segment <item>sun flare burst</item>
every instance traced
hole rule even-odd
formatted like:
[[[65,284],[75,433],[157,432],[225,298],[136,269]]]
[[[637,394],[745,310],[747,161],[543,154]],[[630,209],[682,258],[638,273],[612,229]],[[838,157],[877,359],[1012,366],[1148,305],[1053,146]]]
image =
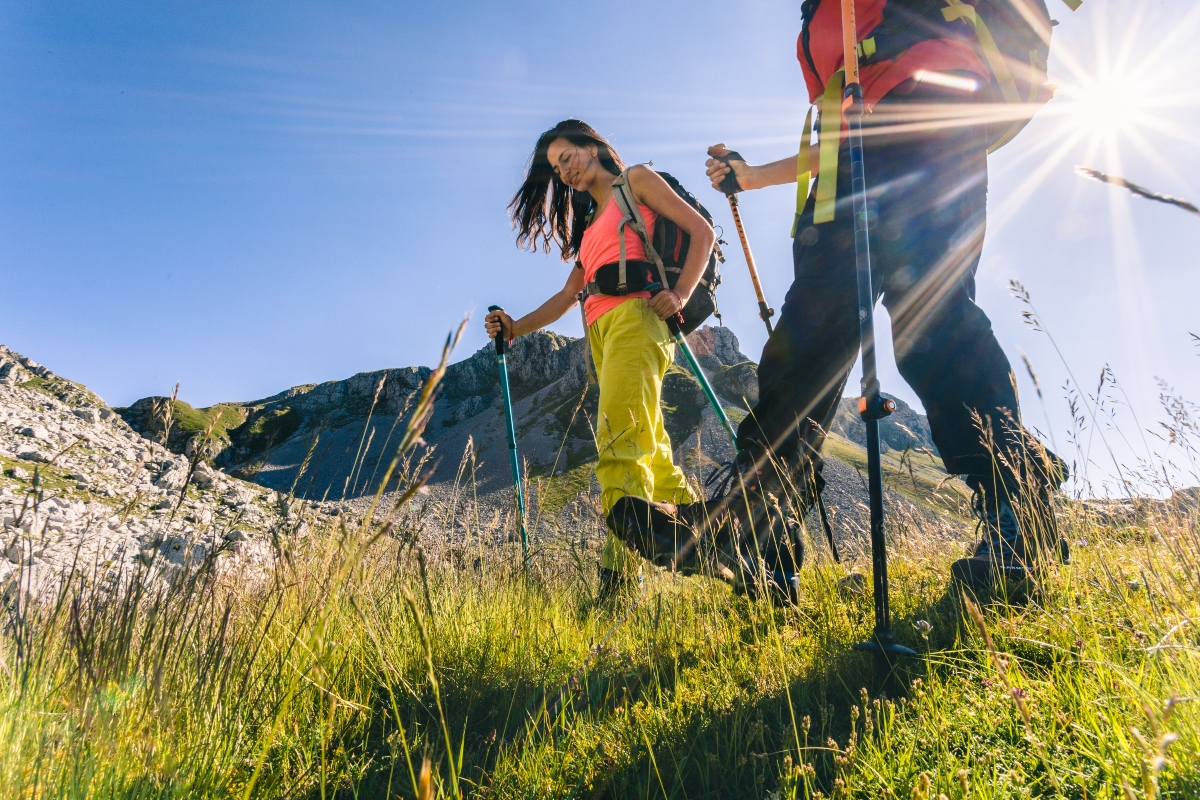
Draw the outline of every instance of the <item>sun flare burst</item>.
[[[1125,136],[1152,122],[1152,117],[1146,114],[1146,98],[1136,78],[1129,75],[1109,73],[1093,78],[1087,77],[1077,85],[1062,87],[1058,94],[1067,107],[1064,122],[1083,135],[1101,139]]]
[[[988,226],[994,231],[1004,227],[1048,180],[1056,180],[1081,164],[1122,175],[1131,162],[1140,165],[1137,177],[1153,183],[1179,177],[1165,153],[1180,143],[1200,148],[1200,135],[1195,124],[1198,105],[1192,82],[1186,79],[1200,67],[1200,61],[1190,44],[1200,32],[1200,4],[1180,13],[1143,4],[1130,5],[1100,1],[1085,5],[1055,30],[1049,77],[1056,88],[1053,99],[1038,112],[1029,129],[1017,139],[1018,152],[1005,152],[1006,168],[1024,171],[1020,185],[995,207]],[[1110,204],[1110,214],[1129,214],[1127,203]]]
[[[1136,148],[1140,155],[1155,158],[1151,139],[1174,139],[1200,145],[1196,132],[1180,122],[1180,114],[1193,112],[1198,105],[1192,83],[1187,79],[1200,64],[1190,44],[1200,30],[1200,5],[1174,18],[1143,6],[1126,7],[1108,3],[1089,8],[1089,17],[1077,19],[1091,29],[1086,35],[1055,43],[1052,78],[1057,84],[1055,98],[1044,112],[1055,119],[1059,132],[1086,144],[1091,149],[1104,149],[1109,156],[1118,156],[1122,149]]]

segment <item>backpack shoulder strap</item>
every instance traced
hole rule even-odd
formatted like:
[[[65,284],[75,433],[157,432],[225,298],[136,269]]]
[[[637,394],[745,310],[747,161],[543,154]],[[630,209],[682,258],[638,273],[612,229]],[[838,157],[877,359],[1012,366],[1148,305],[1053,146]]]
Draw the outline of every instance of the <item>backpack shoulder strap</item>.
[[[665,267],[659,255],[652,244],[644,218],[641,213],[628,181],[628,168],[613,181],[613,197],[622,215],[622,221],[618,227],[620,245],[619,266],[619,284],[624,287],[626,280],[626,254],[625,231],[626,226],[633,228],[643,243],[643,249],[656,266],[663,289],[669,288]]]

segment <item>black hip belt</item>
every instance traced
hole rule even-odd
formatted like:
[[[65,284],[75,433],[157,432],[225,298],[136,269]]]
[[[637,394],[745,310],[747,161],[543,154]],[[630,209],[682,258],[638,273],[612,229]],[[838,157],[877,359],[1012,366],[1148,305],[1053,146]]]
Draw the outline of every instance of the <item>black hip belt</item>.
[[[621,274],[622,263],[616,262],[605,264],[598,268],[592,279],[586,286],[587,295],[625,296],[631,293],[646,291],[647,287],[656,282],[660,282],[654,275],[656,268],[652,262],[641,260],[627,260],[624,265],[624,275]]]

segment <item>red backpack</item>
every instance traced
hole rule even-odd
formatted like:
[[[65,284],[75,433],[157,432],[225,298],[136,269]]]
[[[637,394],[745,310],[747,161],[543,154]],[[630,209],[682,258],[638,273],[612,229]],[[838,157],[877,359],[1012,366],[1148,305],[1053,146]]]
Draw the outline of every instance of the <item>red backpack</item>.
[[[894,59],[919,42],[937,39],[958,39],[972,45],[991,72],[990,93],[994,101],[1017,106],[1011,115],[991,125],[991,152],[1010,141],[1053,95],[1053,88],[1047,82],[1047,62],[1053,24],[1044,0],[886,0],[881,21],[859,44],[860,65],[865,66]],[[812,56],[809,24],[823,0],[806,0],[802,5],[803,27],[801,37],[801,49],[809,67],[818,75]],[[1074,11],[1083,0],[1062,0]]]

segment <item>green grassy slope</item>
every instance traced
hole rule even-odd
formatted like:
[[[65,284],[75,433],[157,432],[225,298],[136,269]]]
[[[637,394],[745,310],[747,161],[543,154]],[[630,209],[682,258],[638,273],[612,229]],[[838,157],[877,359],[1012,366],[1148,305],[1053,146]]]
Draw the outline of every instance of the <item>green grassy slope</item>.
[[[367,527],[281,542],[288,554],[263,589],[202,579],[114,602],[85,594],[39,616],[23,611],[20,626],[0,640],[0,795],[8,797],[415,797],[414,777],[429,756],[435,796],[682,798],[946,797],[950,798],[1093,797],[1151,796],[1192,797],[1200,787],[1200,665],[1190,621],[1200,616],[1197,519],[1146,506],[1143,517],[1103,527],[1077,509],[1067,509],[1064,527],[1073,540],[1089,540],[1072,566],[1049,572],[1035,602],[990,605],[981,631],[946,584],[949,557],[894,553],[892,598],[897,636],[920,653],[886,685],[851,644],[870,635],[871,597],[841,597],[836,584],[844,568],[804,571],[801,604],[786,610],[735,596],[717,580],[649,572],[644,588],[608,606],[594,603],[594,550],[563,542],[538,545],[527,581],[513,545],[496,545],[488,527],[468,527],[463,557],[431,553],[421,562],[408,547]]]
[[[54,605],[32,609],[6,597],[0,641],[0,797],[57,798],[604,798],[1030,798],[1190,798],[1200,796],[1200,512],[1193,498],[1132,503],[1115,513],[1071,501],[1060,507],[1060,530],[1076,546],[1073,564],[1042,571],[1033,596],[991,599],[980,610],[947,584],[952,553],[898,515],[892,520],[891,599],[896,637],[919,653],[886,674],[852,646],[872,634],[872,597],[842,590],[841,578],[864,563],[807,567],[801,574],[800,601],[786,608],[737,596],[718,580],[643,568],[644,580],[614,601],[598,602],[595,570],[602,534],[595,516],[580,515],[572,528],[535,542],[527,570],[506,519],[448,511],[453,540],[415,536],[424,508],[414,485],[386,524],[310,514],[304,537],[278,532],[276,559],[259,573],[221,577],[206,562],[168,586],[135,571],[120,586],[84,586],[82,568]],[[922,497],[943,483],[935,467],[892,454],[887,461],[889,486]],[[862,451],[833,439],[830,452],[853,464]],[[546,491],[547,512],[560,501]]]

